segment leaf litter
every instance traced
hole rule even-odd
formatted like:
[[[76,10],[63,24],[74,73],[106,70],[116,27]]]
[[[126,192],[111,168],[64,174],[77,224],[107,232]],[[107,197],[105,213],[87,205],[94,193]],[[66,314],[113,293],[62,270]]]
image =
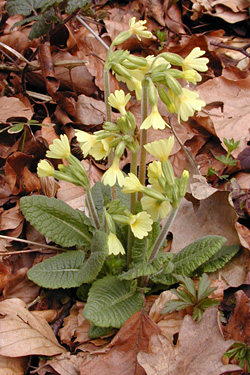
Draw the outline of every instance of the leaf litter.
[[[167,1],[130,1],[123,5],[99,0],[97,9],[104,14],[103,21],[91,26],[108,46],[118,32],[126,28],[129,18],[146,18],[148,27],[153,33],[157,28],[166,31],[166,38],[163,43],[163,50],[178,53],[184,58],[196,45],[205,50],[210,60],[209,68],[197,90],[208,105],[185,124],[178,125],[175,117],[161,111],[174,128],[183,145],[187,147],[200,167],[192,181],[189,194],[171,231],[173,252],[177,252],[188,243],[204,234],[220,234],[228,238],[228,244],[241,244],[242,252],[217,274],[211,276],[220,288],[220,300],[226,301],[224,296],[231,287],[239,288],[233,296],[235,302],[230,308],[227,323],[223,325],[219,322],[216,308],[207,309],[200,323],[195,323],[186,312],[178,312],[162,316],[160,312],[166,301],[173,296],[170,291],[163,292],[156,300],[152,308],[147,303],[144,310],[133,315],[118,332],[113,332],[112,336],[90,341],[87,334],[89,324],[82,315],[83,303],[77,301],[70,309],[67,304],[69,296],[62,294],[58,300],[53,292],[49,298],[28,280],[26,274],[29,267],[54,253],[42,254],[38,252],[23,255],[20,250],[32,249],[31,245],[24,247],[15,241],[1,239],[0,288],[1,292],[0,313],[0,374],[26,374],[31,356],[45,356],[38,364],[37,373],[80,374],[112,373],[132,375],[219,374],[240,369],[234,365],[224,365],[221,360],[222,356],[235,340],[249,343],[249,296],[240,287],[246,283],[249,267],[249,251],[250,245],[248,199],[246,195],[244,215],[240,217],[223,185],[213,189],[206,181],[205,177],[209,167],[222,168],[215,156],[225,153],[223,138],[240,140],[240,146],[232,154],[242,164],[230,174],[238,181],[243,196],[249,190],[249,155],[240,156],[249,146],[249,58],[231,47],[240,48],[249,41],[247,26],[249,1],[187,1],[184,6]],[[45,44],[33,63],[41,67],[41,71],[31,70],[25,75],[30,92],[24,93],[20,72],[26,64],[14,56],[13,72],[2,70],[0,74],[1,106],[0,114],[1,126],[0,157],[1,161],[0,210],[1,234],[19,238],[36,238],[35,230],[29,231],[20,212],[19,200],[22,195],[35,194],[45,191],[36,175],[36,163],[43,157],[48,146],[62,131],[68,135],[73,148],[74,128],[90,132],[100,129],[104,118],[103,87],[103,62],[108,51],[84,26],[73,20],[65,28],[52,47]],[[27,39],[28,25],[19,30],[9,28],[20,18],[3,13],[6,21],[0,41],[27,56],[38,46],[36,41]],[[85,205],[81,189],[60,182],[59,186],[49,188],[57,198],[84,210]],[[157,54],[161,43],[155,35],[153,42],[132,38],[122,46],[139,55]],[[3,129],[17,121],[27,122],[33,118],[48,126],[27,128],[25,143],[23,134],[9,134]],[[186,163],[183,148],[176,143],[171,159],[175,171],[182,171]],[[106,166],[91,160],[84,160],[93,183],[100,179]],[[111,90],[120,89],[117,81],[111,76]],[[135,104],[130,109],[139,121],[141,116]],[[29,94],[47,94],[38,100]],[[155,133],[150,130],[148,139],[155,139]],[[129,155],[123,163],[124,169],[130,161]],[[10,251],[15,251],[16,255],[3,256]],[[171,133],[166,128],[165,137]],[[47,318],[39,316],[40,310]]]

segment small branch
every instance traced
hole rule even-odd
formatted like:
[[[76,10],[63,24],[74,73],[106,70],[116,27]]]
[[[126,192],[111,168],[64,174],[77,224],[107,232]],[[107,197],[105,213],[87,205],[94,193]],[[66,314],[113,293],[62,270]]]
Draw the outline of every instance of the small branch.
[[[57,247],[44,244],[42,244],[32,241],[22,239],[9,236],[1,235],[0,234],[0,239],[4,239],[8,240],[15,241],[28,244],[37,246],[50,249],[52,250],[61,251],[67,251],[67,249],[59,248]],[[2,254],[6,254],[5,252]]]
[[[216,46],[222,48],[233,50],[237,51],[241,53],[247,57],[250,58],[250,53],[249,53],[246,51],[249,47],[250,49],[250,43],[248,43],[242,47],[237,47],[228,45],[223,43],[217,42],[210,42],[211,45]]]

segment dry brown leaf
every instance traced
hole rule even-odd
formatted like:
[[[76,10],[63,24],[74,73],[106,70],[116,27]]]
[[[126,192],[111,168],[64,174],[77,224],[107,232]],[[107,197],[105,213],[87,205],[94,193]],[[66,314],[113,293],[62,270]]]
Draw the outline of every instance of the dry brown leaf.
[[[49,324],[42,318],[34,315],[28,311],[25,304],[22,300],[15,298],[7,300],[0,302],[1,319],[0,320],[0,355],[11,357],[19,357],[31,355],[36,355],[51,356],[63,353],[65,350],[58,342]]]
[[[137,353],[141,350],[147,350],[149,339],[153,333],[159,333],[159,330],[157,326],[147,315],[142,312],[138,312],[130,317],[107,347],[98,355],[92,355],[91,359],[83,362],[80,369],[80,375],[95,375],[99,373],[103,375],[132,375],[130,374],[139,375],[145,375],[145,371],[143,369],[137,362]]]
[[[234,294],[236,301],[233,315],[230,319],[228,323],[222,328],[226,338],[235,339],[233,340],[243,342],[250,346],[250,328],[249,299],[245,293],[241,289]]]
[[[148,375],[220,375],[226,371],[236,370],[241,369],[237,366],[231,365],[227,366],[223,365],[221,359],[226,350],[232,345],[233,340],[225,341],[221,334],[218,324],[218,312],[217,308],[210,308],[204,314],[201,322],[197,323],[188,315],[186,315],[180,330],[177,345],[173,346],[163,335],[153,335],[150,341],[148,352],[140,352],[138,355],[138,360],[140,364],[145,370]]]
[[[20,211],[20,205],[18,201],[16,204],[16,205],[8,210],[3,211],[0,217],[0,230],[2,231],[16,228],[17,227],[22,223],[24,219],[23,216]]]
[[[27,358],[23,357],[19,358],[12,358],[0,356],[0,375],[23,375],[27,372],[26,371]]]
[[[240,242],[235,226],[237,219],[237,215],[233,207],[228,200],[229,192],[223,191],[218,191],[206,199],[196,202],[198,206],[196,206],[184,199],[181,202],[177,216],[171,228],[171,232],[173,233],[173,239],[172,250],[175,254],[192,242],[206,235],[220,235],[227,238],[227,245],[239,244]]]
[[[8,97],[4,96],[0,98],[1,113],[0,114],[0,122],[7,122],[9,118],[13,117],[13,114],[15,114],[15,117],[20,117],[25,118],[29,120],[33,117],[33,112],[31,108],[27,108],[20,100],[14,97]]]
[[[76,105],[76,109],[77,121],[78,121],[85,125],[102,125],[105,119],[105,103],[99,100],[94,99],[90,97],[88,97],[84,95],[79,95],[78,100]]]
[[[235,141],[240,141],[239,147],[231,153],[236,157],[245,148],[250,137],[249,131],[250,113],[248,109],[250,104],[250,77],[235,81],[230,80],[223,77],[216,77],[199,86],[198,89],[201,98],[209,105],[209,109],[205,112],[200,112],[200,118],[208,118],[212,121],[215,133],[223,143],[223,137],[229,139],[234,138]],[[201,122],[200,124],[202,127],[206,124]],[[222,146],[226,149],[226,148],[222,142]]]
[[[51,369],[55,370],[56,374],[65,375],[79,375],[79,368],[84,358],[84,354],[79,352],[76,356],[68,352],[55,357],[53,360],[46,362],[46,366],[42,366],[41,371],[47,371],[42,373],[44,374],[51,373]],[[38,369],[38,373],[40,374],[41,373]]]

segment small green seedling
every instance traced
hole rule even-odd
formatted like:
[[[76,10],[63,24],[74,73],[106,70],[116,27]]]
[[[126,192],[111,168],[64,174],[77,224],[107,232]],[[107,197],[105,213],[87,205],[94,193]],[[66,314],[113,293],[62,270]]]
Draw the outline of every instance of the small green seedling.
[[[171,292],[179,298],[167,302],[165,306],[161,312],[161,314],[171,313],[175,311],[179,311],[188,308],[193,307],[193,312],[192,316],[198,323],[201,319],[205,310],[210,307],[219,305],[219,301],[208,297],[210,295],[218,288],[214,287],[210,287],[211,282],[208,278],[207,274],[203,274],[199,281],[198,288],[197,290],[194,281],[190,278],[186,276],[175,276],[180,283],[180,287],[177,289],[171,289]]]
[[[240,342],[235,342],[224,355],[224,357],[226,357],[232,360],[233,359],[238,361],[238,365],[242,368],[246,370],[247,370],[248,374],[250,371],[250,346],[248,346],[244,343]]]

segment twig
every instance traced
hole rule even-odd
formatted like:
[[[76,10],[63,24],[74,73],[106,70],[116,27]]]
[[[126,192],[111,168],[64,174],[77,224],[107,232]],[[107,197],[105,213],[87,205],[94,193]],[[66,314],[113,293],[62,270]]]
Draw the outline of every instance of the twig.
[[[36,242],[23,239],[12,237],[10,236],[0,235],[0,239],[4,239],[8,240],[15,241],[32,245],[35,245],[41,247],[47,248],[52,250],[61,251],[67,251],[67,249],[59,248],[58,247],[45,244],[41,244]],[[2,254],[6,254],[5,252]]]
[[[250,49],[250,43],[248,43],[242,47],[231,46],[223,43],[217,42],[210,42],[211,45],[216,46],[222,48],[233,50],[237,51],[241,53],[247,57],[250,58],[250,53],[249,53],[246,51],[249,47]]]
[[[109,46],[100,38],[98,34],[96,34],[92,28],[79,16],[76,16],[76,18],[82,25],[86,27],[86,28],[100,43],[108,50],[109,50]]]

